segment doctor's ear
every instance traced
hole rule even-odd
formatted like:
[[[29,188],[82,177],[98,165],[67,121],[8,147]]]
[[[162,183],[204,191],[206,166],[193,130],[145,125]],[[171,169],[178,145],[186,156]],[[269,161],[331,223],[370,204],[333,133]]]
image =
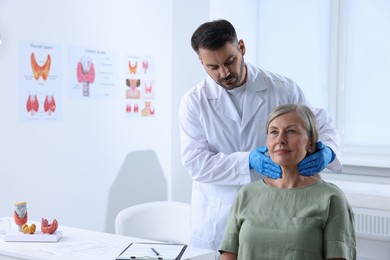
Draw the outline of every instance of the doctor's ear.
[[[242,55],[246,55],[245,54],[246,49],[244,41],[241,39],[238,41],[238,47],[240,50],[242,54]]]

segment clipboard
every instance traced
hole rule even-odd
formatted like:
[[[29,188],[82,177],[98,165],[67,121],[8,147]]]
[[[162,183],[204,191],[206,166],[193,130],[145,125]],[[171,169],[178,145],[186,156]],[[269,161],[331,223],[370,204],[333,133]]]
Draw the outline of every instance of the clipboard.
[[[115,260],[127,260],[148,259],[173,260],[180,260],[183,254],[187,247],[187,245],[183,244],[159,243],[154,243],[134,242],[136,243],[131,243],[128,247],[124,249],[121,253]]]

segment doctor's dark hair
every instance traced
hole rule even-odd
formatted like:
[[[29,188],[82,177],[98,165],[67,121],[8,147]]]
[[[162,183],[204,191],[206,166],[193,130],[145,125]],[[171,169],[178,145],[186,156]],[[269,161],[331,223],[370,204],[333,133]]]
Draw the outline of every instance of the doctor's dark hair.
[[[227,42],[234,43],[238,43],[237,35],[235,29],[231,23],[227,20],[219,19],[221,20],[216,20],[204,23],[198,27],[191,37],[191,45],[194,51],[198,54],[200,47],[208,50],[217,50],[224,46]]]
[[[291,112],[296,112],[298,117],[304,125],[310,140],[313,142],[311,148],[312,152],[316,152],[316,144],[319,138],[319,132],[315,116],[311,110],[311,109],[304,105],[292,104],[285,104],[287,105],[282,105],[274,109],[270,114],[267,120],[266,125],[266,133],[268,133],[269,124],[276,118],[284,114]]]

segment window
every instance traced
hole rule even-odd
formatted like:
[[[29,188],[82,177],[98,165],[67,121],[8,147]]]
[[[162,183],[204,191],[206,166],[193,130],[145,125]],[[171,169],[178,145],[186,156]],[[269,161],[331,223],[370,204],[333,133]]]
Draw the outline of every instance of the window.
[[[390,87],[385,77],[390,73],[390,35],[388,27],[390,23],[390,2],[386,0],[375,0],[371,1],[361,0],[343,0],[333,1],[325,0],[307,1],[303,0],[293,1],[274,0],[259,2],[258,38],[257,63],[261,68],[290,77],[302,88],[307,98],[314,106],[324,108],[332,115],[335,125],[339,130],[342,141],[341,146],[343,164],[348,165],[383,167],[390,167],[390,138],[385,139],[385,134],[390,132],[390,121],[388,117],[386,103],[390,103]]]
[[[266,70],[286,76],[292,79],[301,87],[310,103],[317,107],[328,109],[328,90],[327,92],[328,80],[329,47],[330,21],[330,5],[328,0],[319,0],[315,1],[299,0],[292,1],[278,0],[271,1],[259,1],[258,42],[257,58],[259,67]]]
[[[339,92],[343,99],[339,100],[340,110],[338,115],[343,136],[343,151],[345,155],[343,160],[348,164],[373,166],[390,167],[390,139],[385,136],[390,132],[389,107],[385,104],[389,104],[390,85],[385,78],[390,72],[390,2],[386,0],[367,1],[363,0],[347,1],[340,9],[341,14],[345,15],[346,24],[341,24],[340,30],[345,36],[345,41],[340,48],[340,57],[346,61],[341,63],[344,68],[339,69],[344,72],[344,93]]]

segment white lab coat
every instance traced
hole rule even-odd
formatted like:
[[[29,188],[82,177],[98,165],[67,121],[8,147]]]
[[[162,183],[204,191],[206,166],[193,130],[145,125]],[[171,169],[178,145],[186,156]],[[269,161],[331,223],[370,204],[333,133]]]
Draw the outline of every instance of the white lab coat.
[[[244,105],[241,119],[232,100],[226,90],[219,86],[208,76],[182,97],[179,113],[182,163],[193,180],[191,211],[191,246],[217,250],[222,238],[230,209],[238,191],[243,185],[264,177],[255,171],[249,169],[249,152],[260,146],[266,145],[266,137],[265,126],[267,117],[272,110],[279,105],[290,103],[299,103],[309,105],[299,87],[290,79],[258,69],[247,63],[247,76]],[[325,110],[313,109],[319,124],[320,133],[320,140],[330,147],[338,155],[338,135],[336,131],[331,125],[331,121]],[[336,172],[340,172],[342,167],[337,157],[328,168]]]

